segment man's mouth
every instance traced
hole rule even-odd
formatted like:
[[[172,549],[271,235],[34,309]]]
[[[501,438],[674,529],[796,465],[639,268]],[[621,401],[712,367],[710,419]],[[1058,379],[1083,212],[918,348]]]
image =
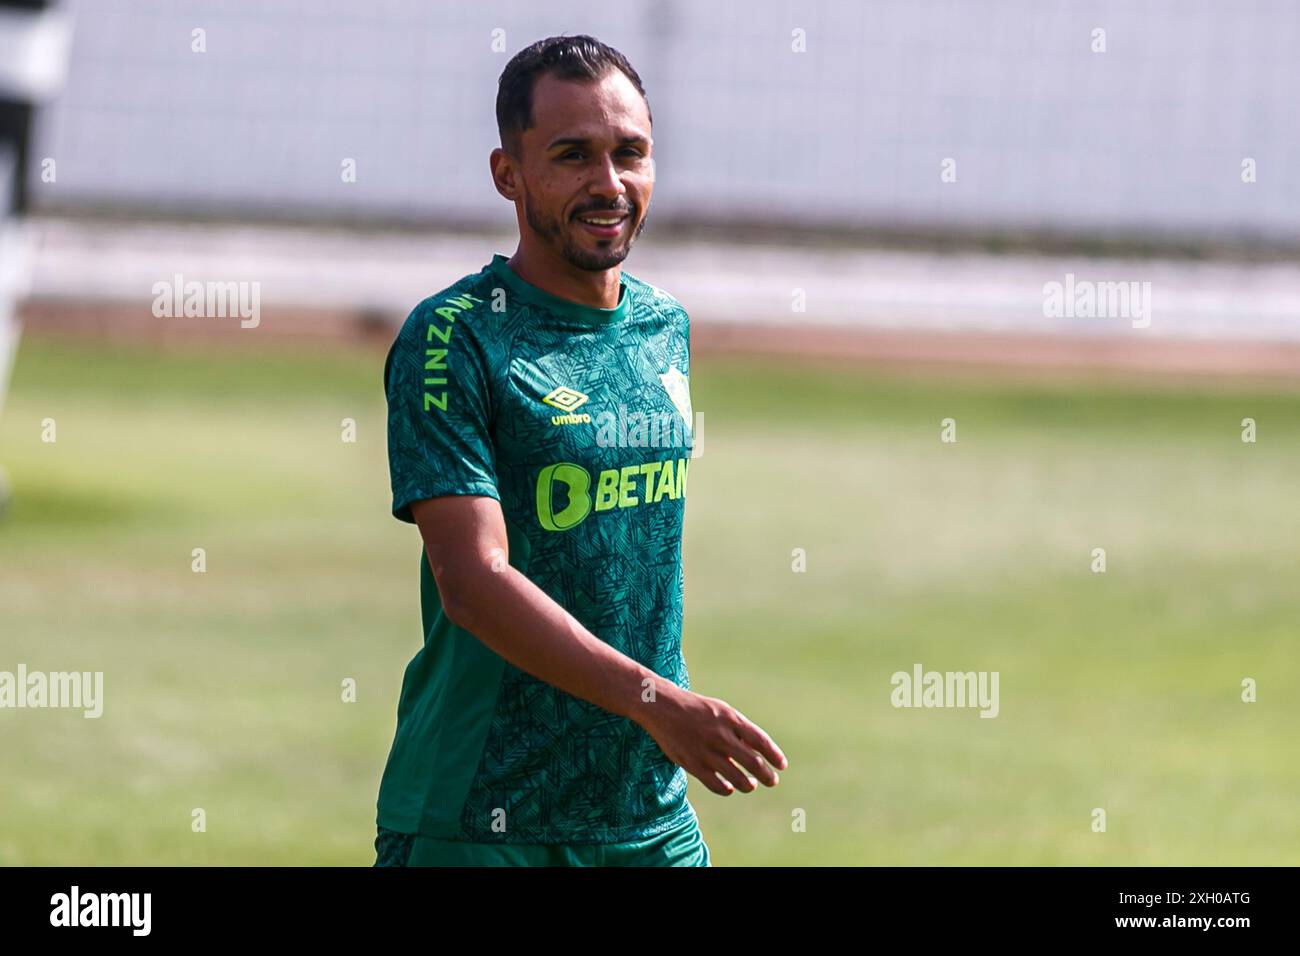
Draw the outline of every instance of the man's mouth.
[[[581,214],[575,218],[589,233],[602,238],[612,238],[618,235],[629,216],[627,212],[609,211],[611,212],[597,212]]]

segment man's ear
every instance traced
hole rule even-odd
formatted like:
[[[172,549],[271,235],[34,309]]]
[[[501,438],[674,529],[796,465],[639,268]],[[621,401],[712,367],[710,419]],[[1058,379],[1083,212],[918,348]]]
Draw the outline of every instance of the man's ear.
[[[518,167],[514,159],[500,147],[492,150],[489,159],[490,169],[494,185],[498,192],[505,198],[512,202],[516,201],[520,196],[518,177]]]

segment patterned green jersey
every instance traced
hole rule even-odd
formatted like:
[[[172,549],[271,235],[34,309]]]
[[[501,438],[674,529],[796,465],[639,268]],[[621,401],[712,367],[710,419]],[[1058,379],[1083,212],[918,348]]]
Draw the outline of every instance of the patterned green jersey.
[[[603,641],[682,687],[690,686],[681,647],[683,581],[680,544],[692,441],[688,314],[672,296],[623,272],[618,306],[610,309],[587,307],[554,296],[522,280],[498,254],[489,265],[420,303],[406,320],[388,355],[385,372],[393,515],[411,522],[410,502],[445,495],[484,495],[499,499],[507,525],[510,562]],[[378,824],[393,830],[443,838],[506,843],[613,843],[652,837],[695,813],[685,797],[686,777],[638,724],[580,700],[516,668],[445,617],[424,551],[419,562],[424,642],[405,670],[395,737],[378,795]]]

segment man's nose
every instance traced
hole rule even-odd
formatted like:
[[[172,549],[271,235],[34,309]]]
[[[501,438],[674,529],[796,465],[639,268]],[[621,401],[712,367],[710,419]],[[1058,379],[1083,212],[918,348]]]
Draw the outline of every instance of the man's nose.
[[[617,169],[611,157],[605,156],[594,173],[589,188],[592,194],[613,201],[626,194],[626,190],[623,185]]]

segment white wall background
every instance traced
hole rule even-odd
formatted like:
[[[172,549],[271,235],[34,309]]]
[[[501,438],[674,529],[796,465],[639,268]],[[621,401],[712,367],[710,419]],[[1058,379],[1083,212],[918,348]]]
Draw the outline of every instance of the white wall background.
[[[795,220],[838,225],[926,225],[979,229],[1040,228],[1105,234],[1159,233],[1218,238],[1300,239],[1300,4],[1284,0],[886,0],[827,2],[645,0],[450,2],[390,0],[72,0],[76,28],[67,89],[43,118],[37,156],[57,159],[57,183],[32,183],[38,205],[133,204],[184,211],[267,211],[348,218],[483,219],[486,226],[509,227],[513,215],[488,182],[487,155],[496,142],[493,107],[497,77],[511,54],[538,37],[586,31],[623,50],[644,77],[656,119],[656,215],[731,220]],[[344,156],[358,160],[358,183],[339,181]],[[957,183],[939,182],[944,157],[957,159]],[[191,29],[206,29],[207,53],[191,53]],[[1258,182],[1240,181],[1245,156],[1257,160]],[[1095,27],[1106,29],[1107,53],[1090,51]],[[794,28],[806,30],[807,53],[790,51]],[[507,53],[489,49],[495,28],[505,29]]]

